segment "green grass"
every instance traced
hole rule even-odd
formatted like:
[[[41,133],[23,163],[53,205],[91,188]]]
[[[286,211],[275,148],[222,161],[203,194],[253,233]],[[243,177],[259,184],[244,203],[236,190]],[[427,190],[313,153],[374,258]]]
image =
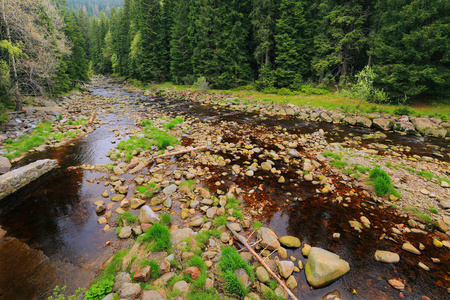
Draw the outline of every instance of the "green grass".
[[[160,219],[161,224],[166,225],[166,226],[170,224],[172,222],[172,218],[170,214],[166,213],[162,213]]]
[[[105,275],[112,274],[110,275],[115,275],[121,270],[122,266],[122,261],[125,256],[129,253],[129,249],[127,249],[119,252],[114,255],[112,261],[108,264],[106,266],[103,270],[103,272]]]
[[[343,156],[341,154],[337,154],[332,152],[325,152],[321,154],[325,157],[330,157],[336,160],[341,160]]]
[[[167,130],[171,130],[177,125],[182,123],[183,122],[183,118],[181,117],[177,117],[164,124],[163,123],[163,128],[165,128]]]
[[[160,272],[160,268],[158,263],[154,260],[144,260],[140,262],[140,266],[143,268],[143,267],[150,266],[151,270],[150,271],[150,279],[154,280],[159,278],[161,276]]]
[[[419,171],[408,167],[404,168],[409,171],[425,178],[428,180],[432,180],[435,176],[434,177],[433,173],[426,171]]]
[[[260,221],[256,220],[253,222],[253,229],[256,230],[257,230],[263,227],[263,225]]]
[[[196,185],[196,182],[193,180],[187,180],[180,183],[179,188],[181,192],[185,192],[186,193],[191,192],[195,189]]]
[[[198,268],[201,272],[205,272],[207,270],[207,266],[205,262],[200,256],[196,255],[192,256],[188,263],[189,268],[190,267],[194,266]]]
[[[220,217],[215,217],[213,220],[213,224],[217,227],[223,226],[227,224],[228,220],[227,222],[227,217],[225,216],[218,216]]]
[[[434,214],[438,214],[439,212],[435,207],[431,206],[429,209],[430,212]]]
[[[389,194],[392,194],[398,198],[401,198],[401,196],[392,185],[391,180],[389,176],[386,172],[382,170],[378,167],[376,167],[370,171],[369,176],[375,188],[375,191],[378,196],[385,196]]]
[[[212,236],[213,236],[218,239],[220,238],[220,232],[216,230],[202,230],[204,231],[200,231],[195,237],[198,246],[202,248],[204,247],[204,246]]]
[[[123,221],[125,220],[127,225],[130,225],[135,223],[137,219],[133,214],[128,211],[125,211],[123,214],[118,217],[117,222],[120,225],[124,226]]]
[[[232,196],[227,198],[227,203],[225,207],[229,209],[239,209],[241,208],[240,203],[241,203],[236,197]]]
[[[123,227],[121,226],[120,226],[116,228],[116,235],[120,235],[119,234]]]
[[[143,235],[141,235],[138,239],[140,242],[149,243],[151,251],[168,251],[171,249],[170,230],[165,226],[158,223],[152,225],[148,231]]]
[[[431,225],[434,223],[430,216],[424,213],[423,213],[416,208],[414,207],[408,207],[404,209],[407,211],[409,211],[415,215],[421,222],[426,224]]]
[[[136,187],[135,190],[136,191],[135,193],[140,197],[144,199],[148,199],[152,197],[159,189],[156,183],[152,182],[149,182],[148,184]]]
[[[329,163],[331,164],[329,165],[333,166],[338,169],[342,169],[346,167],[347,166],[347,162],[339,161],[340,160],[336,160]]]

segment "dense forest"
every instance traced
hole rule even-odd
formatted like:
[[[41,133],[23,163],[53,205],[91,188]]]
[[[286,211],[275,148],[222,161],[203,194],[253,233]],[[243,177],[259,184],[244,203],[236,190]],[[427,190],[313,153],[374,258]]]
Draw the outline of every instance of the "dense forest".
[[[66,0],[66,3],[70,11],[71,10],[77,11],[82,8],[84,12],[89,16],[94,16],[94,15],[98,17],[100,12],[102,11],[108,16],[110,15],[111,7],[113,6],[117,8],[123,6],[123,0]]]
[[[370,66],[377,86],[387,92],[391,99],[401,99],[422,95],[444,96],[450,87],[450,2],[445,0],[368,0],[364,1],[310,0],[229,0],[225,1],[199,0],[125,0],[123,9],[111,9],[110,20],[100,14],[100,18],[91,18],[89,24],[88,44],[93,70],[98,73],[114,73],[140,80],[157,82],[168,81],[191,84],[199,77],[204,77],[214,88],[232,88],[252,83],[257,89],[284,88],[300,90],[305,83],[310,82],[326,86],[335,85],[346,86],[365,66]]]
[[[200,78],[207,81],[212,88],[231,88],[245,86],[265,91],[283,88],[287,91],[303,91],[310,86],[345,89],[357,80],[372,79],[379,93],[371,93],[367,99],[381,102],[385,99],[399,100],[421,96],[434,97],[447,96],[450,89],[450,2],[446,0],[367,0],[363,1],[311,0],[125,0],[122,7],[114,7],[121,1],[69,0],[8,1],[2,0],[0,29],[0,100],[9,107],[16,98],[16,110],[21,108],[20,95],[62,93],[72,89],[78,82],[89,80],[89,73],[113,74],[146,82],[172,81],[179,84],[192,84]]]

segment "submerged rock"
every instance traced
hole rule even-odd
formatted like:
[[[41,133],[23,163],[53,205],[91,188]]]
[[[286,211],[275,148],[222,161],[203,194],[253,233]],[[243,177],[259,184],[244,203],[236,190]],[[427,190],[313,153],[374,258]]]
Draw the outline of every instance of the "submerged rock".
[[[310,285],[316,288],[322,287],[327,285],[333,282],[348,272],[350,269],[349,263],[342,259],[337,255],[333,253],[326,250],[320,248],[312,247],[309,252],[308,260],[305,267],[305,271],[307,280]]]

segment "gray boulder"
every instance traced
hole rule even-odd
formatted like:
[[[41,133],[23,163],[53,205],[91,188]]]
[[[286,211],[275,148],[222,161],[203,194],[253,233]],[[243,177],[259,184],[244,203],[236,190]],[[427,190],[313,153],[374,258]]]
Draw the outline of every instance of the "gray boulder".
[[[141,209],[138,218],[141,224],[142,223],[152,223],[150,224],[158,223],[160,220],[158,216],[148,205],[144,205]]]

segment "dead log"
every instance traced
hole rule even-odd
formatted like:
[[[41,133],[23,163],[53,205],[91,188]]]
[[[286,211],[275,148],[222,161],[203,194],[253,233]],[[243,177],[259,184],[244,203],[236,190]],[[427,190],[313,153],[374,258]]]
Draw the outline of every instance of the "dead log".
[[[268,272],[271,276],[275,278],[280,285],[288,294],[290,296],[295,300],[299,300],[298,299],[292,292],[284,283],[267,265],[264,261],[255,251],[242,236],[237,233],[229,224],[226,224],[227,228],[233,233],[233,235],[237,237],[238,239],[250,252],[261,264]]]

